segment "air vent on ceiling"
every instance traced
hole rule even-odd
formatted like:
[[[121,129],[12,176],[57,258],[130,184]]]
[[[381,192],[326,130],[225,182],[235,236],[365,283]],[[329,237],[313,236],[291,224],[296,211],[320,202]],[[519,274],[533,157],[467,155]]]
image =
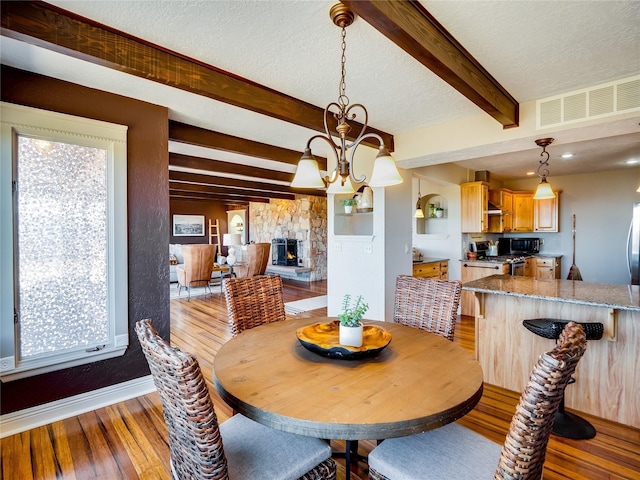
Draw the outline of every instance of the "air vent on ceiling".
[[[640,75],[592,87],[536,101],[537,117],[537,129],[541,128],[566,124],[640,110]]]

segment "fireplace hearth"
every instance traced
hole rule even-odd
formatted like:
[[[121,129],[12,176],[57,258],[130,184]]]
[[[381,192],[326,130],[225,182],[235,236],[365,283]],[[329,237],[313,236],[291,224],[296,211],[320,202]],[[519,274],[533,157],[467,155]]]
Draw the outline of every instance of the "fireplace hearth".
[[[297,239],[292,239],[277,238],[272,240],[272,265],[293,266],[297,266],[298,262],[297,253]]]

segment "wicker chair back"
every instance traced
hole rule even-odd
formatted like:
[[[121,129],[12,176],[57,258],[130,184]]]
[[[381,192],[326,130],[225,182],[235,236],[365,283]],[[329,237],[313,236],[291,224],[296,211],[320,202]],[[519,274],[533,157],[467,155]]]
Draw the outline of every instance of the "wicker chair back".
[[[246,330],[264,324],[286,320],[282,283],[280,275],[263,275],[243,278],[229,278],[224,280],[224,291],[227,305],[229,326],[233,337]]]
[[[558,408],[568,383],[586,349],[586,338],[583,328],[578,324],[570,321],[563,331],[554,349],[541,355],[521,396],[500,454],[496,469],[492,473],[493,465],[476,452],[497,453],[496,445],[481,435],[460,426],[439,435],[440,429],[412,436],[386,440],[370,454],[369,480],[391,480],[382,471],[388,468],[393,472],[394,478],[409,478],[401,473],[403,468],[389,452],[396,453],[400,450],[404,458],[415,458],[415,464],[411,464],[412,471],[421,470],[425,474],[420,478],[441,480],[442,476],[431,472],[449,472],[452,478],[486,478],[492,474],[495,480],[541,480],[548,441]],[[450,449],[444,457],[435,456],[431,443],[434,437],[438,438],[442,445],[447,445]],[[465,454],[475,457],[482,465],[476,465],[465,458]],[[380,448],[386,448],[385,453],[380,454]]]
[[[397,277],[396,284],[394,308],[394,322],[426,330],[440,335],[452,341],[454,337],[457,313],[461,295],[461,282],[429,278],[401,275]]]
[[[519,478],[525,480],[542,478],[543,467],[548,443],[557,411],[564,394],[565,389],[586,349],[586,336],[582,327],[574,322],[570,322],[563,330],[554,349],[541,355],[516,408],[502,451],[494,479],[506,479]]]
[[[183,480],[216,480],[228,478],[227,465],[217,419],[204,378],[196,358],[192,355],[170,346],[158,335],[150,320],[146,319],[136,323],[136,331],[154,381],[162,402],[164,418],[168,429],[171,461],[174,477]]]

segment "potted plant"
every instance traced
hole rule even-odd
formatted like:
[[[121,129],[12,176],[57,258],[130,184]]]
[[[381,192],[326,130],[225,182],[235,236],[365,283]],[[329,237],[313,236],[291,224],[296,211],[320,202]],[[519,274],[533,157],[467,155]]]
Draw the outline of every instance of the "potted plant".
[[[345,293],[342,306],[342,313],[338,315],[340,323],[339,330],[339,342],[343,345],[358,347],[362,346],[362,339],[363,327],[361,320],[368,309],[368,304],[364,302],[362,296],[358,296],[353,307],[351,305],[351,295]]]
[[[343,200],[342,204],[345,210],[345,213],[349,214],[353,212],[352,211],[353,207],[357,205],[357,199],[355,198],[349,198],[351,199],[347,199]]]
[[[444,213],[444,209],[440,207],[436,207],[435,210],[435,216],[438,218],[442,218]]]

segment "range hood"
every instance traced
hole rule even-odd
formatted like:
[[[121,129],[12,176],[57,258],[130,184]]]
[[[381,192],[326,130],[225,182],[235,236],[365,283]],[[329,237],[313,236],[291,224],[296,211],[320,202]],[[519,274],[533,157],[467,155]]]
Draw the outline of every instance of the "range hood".
[[[489,214],[502,214],[502,213],[501,209],[500,209],[490,202],[488,202],[487,209],[486,213]]]

